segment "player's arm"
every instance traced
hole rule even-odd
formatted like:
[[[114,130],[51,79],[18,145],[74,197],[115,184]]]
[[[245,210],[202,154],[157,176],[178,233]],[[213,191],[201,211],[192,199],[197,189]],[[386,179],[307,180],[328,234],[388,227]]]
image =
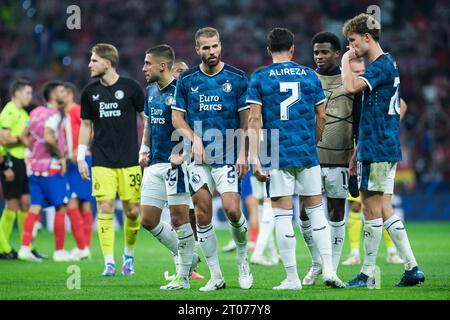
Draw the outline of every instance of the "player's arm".
[[[253,168],[253,173],[255,177],[258,181],[264,182],[269,180],[269,175],[263,172],[262,169],[259,157],[259,153],[261,137],[262,113],[262,105],[251,103],[250,108],[248,126],[249,148],[250,163],[252,164]]]
[[[139,152],[139,164],[143,167],[145,167],[149,165],[149,163],[150,141],[148,133],[148,121],[144,120],[143,123],[144,123],[144,127],[141,145]],[[146,117],[144,114],[144,119],[146,119]]]
[[[401,98],[400,99],[400,121],[403,120],[404,117],[407,111],[408,107],[405,101]]]
[[[196,135],[185,120],[185,112],[173,109],[172,110],[172,124],[177,131],[184,137],[188,139],[188,140],[192,142],[192,150],[194,161],[197,163],[201,163],[205,161],[205,156],[203,144],[201,138]]]
[[[347,93],[354,94],[362,91],[368,88],[368,84],[363,80],[352,73],[350,65],[350,60],[356,57],[354,50],[355,49],[351,49],[344,53],[341,63],[342,65],[342,78],[344,90]]]
[[[86,152],[91,141],[93,133],[93,124],[91,120],[86,119],[82,119],[80,128],[79,137],[78,153],[77,158],[79,172],[81,176],[84,180],[90,180],[88,166],[85,160]]]
[[[324,129],[325,128],[326,120],[325,103],[321,103],[317,105],[316,105],[315,109],[316,119],[316,144],[321,140]]]
[[[239,141],[238,146],[239,146],[237,162],[237,171],[239,174],[239,179],[241,179],[247,174],[248,170],[248,160],[249,147],[247,138],[249,118],[249,108],[246,109],[239,112],[240,126],[241,131],[238,137]]]
[[[15,137],[11,135],[11,129],[9,128],[3,128],[2,131],[2,144],[7,147],[11,147],[20,143],[20,137]]]
[[[56,136],[56,132],[61,120],[60,115],[54,115],[47,120],[45,124],[44,133],[44,141],[49,149],[52,156],[60,160],[61,170],[64,175],[66,171],[66,162],[64,153],[59,149],[57,140]]]

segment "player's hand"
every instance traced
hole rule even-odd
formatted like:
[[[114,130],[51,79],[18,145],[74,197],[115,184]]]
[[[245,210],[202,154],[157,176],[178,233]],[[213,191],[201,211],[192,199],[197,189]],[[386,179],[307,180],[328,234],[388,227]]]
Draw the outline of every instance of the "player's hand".
[[[141,167],[145,167],[149,166],[150,162],[149,159],[149,154],[146,152],[142,153],[139,153],[139,163]]]
[[[90,180],[88,164],[87,163],[85,160],[78,160],[78,168],[80,175],[83,180]]]
[[[347,46],[347,47],[349,50],[344,53],[343,58],[344,60],[344,57],[349,60],[350,60],[354,59],[358,57],[354,48],[350,46]]]
[[[11,182],[14,181],[15,176],[14,171],[10,168],[7,169],[3,171],[5,178],[5,179],[7,182]]]
[[[65,157],[64,157],[60,159],[61,167],[61,175],[65,175],[67,171],[67,161]]]
[[[255,163],[257,164],[253,164],[253,174],[258,181],[262,182],[266,182],[270,180],[270,177],[269,173],[263,171],[259,162]]]
[[[239,155],[236,164],[236,170],[238,173],[238,175],[239,179],[243,179],[248,172],[249,168],[249,163],[248,165],[247,157],[244,156],[246,155]]]
[[[196,136],[195,135],[194,140],[192,147],[192,151],[193,159],[196,164],[203,164],[201,163],[205,162],[205,152],[201,138],[200,138]]]
[[[357,168],[356,157],[357,153],[356,149],[355,149],[349,162],[349,172],[350,176],[356,176],[357,174]]]
[[[182,164],[184,160],[184,156],[179,154],[174,154],[170,156],[168,160],[170,161],[172,168],[176,168],[175,167]]]

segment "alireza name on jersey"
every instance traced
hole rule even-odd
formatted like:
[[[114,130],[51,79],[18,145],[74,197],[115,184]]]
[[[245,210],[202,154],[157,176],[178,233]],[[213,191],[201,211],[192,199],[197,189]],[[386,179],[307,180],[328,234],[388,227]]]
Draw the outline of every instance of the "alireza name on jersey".
[[[300,68],[283,68],[281,69],[271,69],[269,75],[270,76],[274,76],[293,75],[300,75],[305,76],[307,75],[304,69]]]

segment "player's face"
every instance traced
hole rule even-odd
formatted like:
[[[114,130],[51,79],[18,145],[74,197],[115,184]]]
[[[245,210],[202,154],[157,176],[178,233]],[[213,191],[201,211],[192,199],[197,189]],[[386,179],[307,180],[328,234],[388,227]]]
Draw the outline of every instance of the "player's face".
[[[339,56],[339,51],[334,50],[332,44],[328,42],[323,43],[315,43],[313,47],[314,60],[318,68],[324,70],[329,70],[335,67],[337,63],[337,59]]]
[[[60,106],[65,106],[67,98],[67,91],[65,87],[63,86],[59,86],[55,88],[53,93],[55,98],[55,100],[59,107]]]
[[[175,64],[172,69],[172,76],[176,79],[178,79],[181,74],[188,70],[188,66],[185,63],[181,62]]]
[[[198,45],[196,48],[197,53],[201,58],[202,62],[210,67],[214,67],[220,63],[221,55],[221,44],[217,36],[211,37],[200,37],[198,40]]]
[[[21,105],[21,107],[25,107],[29,105],[32,99],[32,87],[30,86],[26,86],[21,89],[17,91],[16,90],[15,96],[18,100]]]
[[[155,57],[151,54],[146,54],[144,61],[143,69],[142,70],[148,83],[152,83],[159,80],[160,75],[163,70],[164,70],[162,65],[160,61]]]
[[[350,67],[352,72],[357,75],[363,74],[365,71],[366,70],[364,61],[362,61],[358,59],[353,59],[351,60],[350,61]]]
[[[66,105],[71,104],[74,100],[74,95],[72,91],[73,90],[66,89],[68,88],[65,88],[66,92],[65,99],[65,103]]]
[[[349,44],[350,47],[354,49],[357,57],[362,57],[366,55],[368,51],[369,47],[369,39],[367,35],[363,35],[355,33],[350,33],[347,37]]]
[[[110,66],[110,61],[107,60],[100,57],[95,53],[94,52],[91,56],[89,65],[88,66],[91,73],[91,77],[94,78],[101,78],[106,73]]]

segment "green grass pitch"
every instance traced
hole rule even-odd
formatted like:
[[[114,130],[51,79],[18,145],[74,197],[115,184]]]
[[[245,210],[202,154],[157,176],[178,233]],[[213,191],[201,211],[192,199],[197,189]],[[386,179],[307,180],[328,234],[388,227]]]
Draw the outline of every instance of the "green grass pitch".
[[[403,265],[390,265],[386,263],[386,251],[383,239],[379,252],[378,265],[381,270],[381,290],[370,290],[365,288],[353,289],[333,289],[325,287],[320,280],[314,287],[305,287],[300,291],[287,291],[277,292],[270,289],[277,284],[286,276],[281,264],[272,267],[252,266],[254,285],[251,290],[240,290],[238,284],[234,253],[219,253],[222,268],[227,285],[227,289],[214,292],[202,293],[197,290],[207,281],[209,274],[206,263],[202,262],[197,270],[207,277],[203,280],[191,280],[191,290],[166,292],[158,288],[165,283],[164,271],[168,270],[172,273],[174,269],[171,257],[167,250],[145,230],[141,230],[136,251],[136,275],[129,277],[120,276],[121,254],[123,247],[123,234],[116,232],[115,253],[118,275],[110,278],[101,277],[103,262],[96,233],[91,247],[92,258],[88,261],[65,263],[57,263],[50,260],[39,263],[0,260],[0,299],[139,299],[196,300],[214,299],[227,300],[277,299],[294,300],[341,299],[345,300],[362,299],[439,299],[450,300],[450,222],[431,223],[423,222],[407,223],[408,234],[417,259],[426,276],[426,282],[418,287],[402,288],[393,287],[401,277],[403,270]],[[303,240],[297,232],[297,259],[300,278],[305,275],[309,266],[309,256]],[[70,265],[79,265],[81,273],[80,289],[69,290],[66,285],[69,275],[66,271]],[[53,247],[53,235],[43,230],[39,235],[35,245],[41,252],[51,254]],[[337,273],[343,281],[348,281],[359,272],[360,266],[341,266]],[[219,249],[231,238],[228,230],[217,230]],[[67,235],[66,248],[72,248],[74,244],[71,234]],[[16,231],[13,236],[13,245],[18,250],[19,240]],[[348,252],[348,240],[344,247],[344,259]]]

